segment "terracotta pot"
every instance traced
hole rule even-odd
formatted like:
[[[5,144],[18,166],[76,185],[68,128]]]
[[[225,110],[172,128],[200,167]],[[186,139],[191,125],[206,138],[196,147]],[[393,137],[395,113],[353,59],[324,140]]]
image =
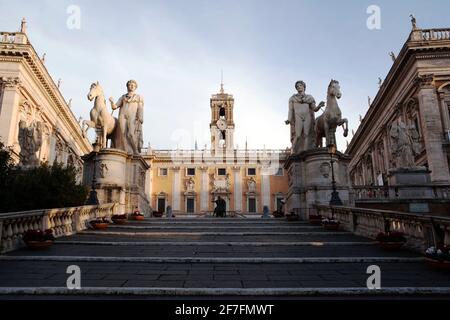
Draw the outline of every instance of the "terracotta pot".
[[[397,251],[401,249],[401,248],[404,244],[404,242],[389,242],[379,241],[378,244],[378,246],[384,250],[389,251]]]
[[[97,230],[102,230],[107,229],[108,225],[109,224],[105,222],[103,223],[92,223],[93,228]]]
[[[440,261],[429,257],[425,257],[425,262],[430,266],[437,269],[446,270],[450,270],[450,261]]]
[[[159,218],[163,216],[163,213],[161,212],[153,212],[153,217]],[[174,216],[173,214],[172,216]]]
[[[310,224],[315,225],[321,225],[322,223],[322,219],[318,219],[310,218],[309,220]]]
[[[144,216],[136,215],[133,216],[134,220],[138,221],[142,221],[146,218]]]
[[[287,215],[286,218],[288,221],[297,221],[299,220],[299,216],[297,215]]]
[[[114,224],[123,225],[127,223],[127,219],[112,219],[112,220]]]
[[[326,230],[335,231],[339,230],[340,226],[340,224],[323,224],[323,226]]]
[[[41,250],[46,249],[52,246],[54,241],[52,240],[47,240],[45,241],[27,241],[25,242],[28,247],[29,248],[33,250]]]

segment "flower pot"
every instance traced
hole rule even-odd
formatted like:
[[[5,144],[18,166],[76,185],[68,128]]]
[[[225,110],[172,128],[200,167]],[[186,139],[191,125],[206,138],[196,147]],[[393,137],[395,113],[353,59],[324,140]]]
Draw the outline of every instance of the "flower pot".
[[[287,215],[286,218],[288,221],[297,221],[299,220],[299,216],[297,215]]]
[[[324,229],[332,231],[336,231],[339,230],[340,226],[340,224],[323,224]]]
[[[153,212],[153,217],[160,218],[163,216],[163,212]]]
[[[28,248],[32,249],[33,250],[42,250],[47,249],[52,246],[54,241],[52,240],[47,240],[45,241],[27,241],[25,242]]]
[[[113,223],[119,225],[123,225],[127,223],[127,219],[112,219]]]
[[[140,215],[137,215],[133,216],[133,219],[137,221],[142,221],[146,218],[145,217]]]
[[[450,261],[440,260],[434,259],[429,257],[425,257],[425,262],[430,266],[436,269],[446,270],[450,270]]]
[[[310,224],[315,225],[319,225],[319,227],[322,223],[322,218],[309,218],[309,220]]]
[[[108,225],[108,223],[104,222],[100,223],[91,223],[91,225],[92,225],[94,229],[99,230],[103,230],[107,229]]]
[[[389,251],[397,251],[401,249],[401,248],[404,244],[404,242],[393,242],[379,241],[378,244],[378,246],[384,250]]]

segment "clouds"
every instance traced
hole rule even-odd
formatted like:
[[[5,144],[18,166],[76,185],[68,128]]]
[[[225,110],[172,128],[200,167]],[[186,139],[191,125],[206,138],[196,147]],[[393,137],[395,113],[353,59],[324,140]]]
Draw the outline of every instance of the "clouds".
[[[12,1],[0,4],[0,10],[10,14],[2,15],[1,30],[16,30],[22,16],[27,16],[29,23],[28,32],[32,43],[40,54],[47,52],[47,67],[54,79],[63,78],[61,90],[67,99],[73,98],[73,113],[87,118],[91,107],[85,96],[91,82],[99,80],[107,95],[115,98],[126,92],[125,84],[128,79],[136,79],[139,84],[138,92],[145,97],[144,141],[158,148],[172,148],[177,145],[172,136],[181,132],[191,137],[178,142],[180,147],[192,148],[197,137],[200,146],[209,142],[210,96],[219,91],[220,69],[224,70],[226,91],[235,96],[236,143],[243,147],[247,135],[250,147],[284,148],[289,145],[289,129],[283,122],[287,115],[287,101],[294,92],[293,83],[301,78],[308,83],[308,92],[319,101],[325,99],[326,89],[331,78],[340,80],[343,93],[340,103],[343,113],[350,121],[350,128],[357,129],[359,114],[364,114],[367,108],[367,96],[375,96],[378,76],[384,77],[391,63],[387,53],[402,46],[410,27],[406,11],[420,12],[419,21],[421,25],[445,25],[444,7],[450,7],[448,3],[410,1],[396,4],[386,1],[378,1],[383,11],[383,29],[379,32],[369,32],[366,27],[366,4],[360,1],[351,3],[304,1],[265,2],[251,0],[205,1],[201,0],[185,1],[47,1]],[[81,30],[70,30],[66,28],[67,5],[78,4],[81,9]],[[345,148],[345,142],[340,139],[341,149]]]

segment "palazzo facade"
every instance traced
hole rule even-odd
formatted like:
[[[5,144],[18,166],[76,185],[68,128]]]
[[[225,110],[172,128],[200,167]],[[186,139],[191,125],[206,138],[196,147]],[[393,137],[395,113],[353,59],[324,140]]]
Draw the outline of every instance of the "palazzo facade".
[[[392,146],[391,128],[399,119],[409,128],[413,128],[418,134],[418,151],[414,156],[415,166],[425,166],[430,172],[431,182],[435,184],[450,184],[450,112],[450,29],[420,29],[415,27],[412,31],[390,70],[379,91],[368,110],[346,151],[351,156],[350,169],[351,180],[354,186],[386,186],[390,169],[396,168],[395,157]]]
[[[215,206],[213,202],[219,195],[227,202],[227,211],[232,214],[247,213],[263,213],[265,205],[270,212],[277,210],[285,199],[288,189],[288,178],[283,168],[285,161],[291,150],[257,150],[245,149],[239,150],[234,148],[234,99],[232,95],[225,93],[222,85],[219,93],[212,95],[210,100],[211,120],[210,124],[211,148],[200,150],[147,150],[142,154],[151,166],[149,177],[150,182],[148,192],[151,198],[150,202],[154,210],[163,211],[170,205],[174,213],[193,214],[202,214],[213,211]]]

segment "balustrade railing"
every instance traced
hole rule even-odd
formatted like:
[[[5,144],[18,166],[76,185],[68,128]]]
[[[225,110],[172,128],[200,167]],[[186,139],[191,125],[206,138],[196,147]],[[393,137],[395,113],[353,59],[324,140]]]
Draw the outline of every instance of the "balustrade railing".
[[[450,29],[423,29],[422,31],[421,29],[422,35],[422,39],[425,40],[450,40]]]
[[[0,43],[21,44],[27,44],[27,38],[25,34],[24,33],[14,32],[0,32]]]
[[[23,246],[22,235],[29,230],[41,230],[52,229],[55,237],[60,237],[74,234],[75,233],[87,229],[89,221],[93,219],[110,216],[116,213],[119,205],[114,203],[95,206],[86,206],[67,208],[50,209],[8,213],[0,213],[0,253],[3,253],[15,250]]]
[[[450,185],[422,185],[418,186],[412,185],[406,185],[402,186],[354,186],[353,188],[355,196],[355,201],[362,200],[388,200],[403,199],[399,194],[398,190],[401,188],[403,192],[409,189],[412,191],[416,190],[419,188],[423,190],[425,188],[429,188],[430,192],[425,193],[429,195],[421,197],[423,199],[433,199],[450,200]],[[414,192],[411,192],[412,195]]]
[[[336,207],[320,205],[316,205],[317,212],[323,216],[329,218],[333,217],[339,221],[344,229],[358,235],[373,239],[381,232],[392,231],[398,231],[404,233],[407,240],[406,245],[412,249],[422,252],[431,245],[444,244],[450,245],[450,218],[427,215],[413,214],[392,211],[368,209],[351,207]]]

